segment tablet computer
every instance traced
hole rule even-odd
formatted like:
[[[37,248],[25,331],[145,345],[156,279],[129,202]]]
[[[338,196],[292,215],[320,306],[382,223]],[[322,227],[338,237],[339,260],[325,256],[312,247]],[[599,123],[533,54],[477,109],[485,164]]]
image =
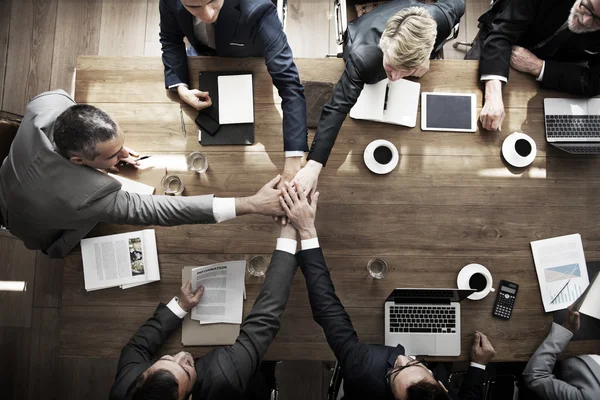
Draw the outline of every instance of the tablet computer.
[[[423,92],[421,98],[421,129],[435,131],[470,132],[476,132],[477,123],[476,106],[476,94],[453,93]]]

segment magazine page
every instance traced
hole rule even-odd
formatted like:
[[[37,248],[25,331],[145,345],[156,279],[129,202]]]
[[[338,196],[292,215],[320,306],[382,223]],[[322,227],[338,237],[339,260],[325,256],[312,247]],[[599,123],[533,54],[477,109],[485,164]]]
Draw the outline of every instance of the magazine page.
[[[160,281],[160,273],[156,241],[156,234],[154,229],[143,230],[143,248],[142,257],[135,261],[143,264],[145,269],[146,281],[138,283],[126,284],[121,285],[122,290],[158,281]],[[132,246],[135,252],[136,246]],[[135,257],[138,257],[138,253],[135,253]]]

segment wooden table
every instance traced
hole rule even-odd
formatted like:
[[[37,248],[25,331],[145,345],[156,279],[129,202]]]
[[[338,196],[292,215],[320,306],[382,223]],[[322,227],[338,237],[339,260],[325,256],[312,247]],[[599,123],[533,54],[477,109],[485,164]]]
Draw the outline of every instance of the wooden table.
[[[494,294],[478,302],[462,302],[462,359],[468,359],[475,329],[487,333],[497,352],[496,361],[527,360],[547,334],[553,317],[543,311],[529,241],[580,232],[588,260],[600,259],[600,211],[596,203],[600,196],[600,158],[569,155],[548,146],[544,135],[542,98],[560,94],[541,91],[533,78],[511,71],[511,80],[504,93],[507,116],[501,133],[440,133],[347,119],[319,182],[321,197],[316,227],[337,291],[362,341],[383,343],[383,301],[395,287],[455,287],[458,271],[468,263],[482,263],[493,273],[495,287],[502,278],[521,284],[515,309],[510,322],[491,317]],[[151,154],[158,168],[134,173],[136,179],[159,187],[164,171],[184,171],[185,153],[198,149],[208,154],[210,170],[199,177],[183,172],[187,195],[216,193],[221,196],[249,196],[283,168],[280,100],[273,89],[262,59],[189,59],[195,88],[198,70],[251,70],[255,75],[255,146],[202,147],[197,143],[196,112],[179,104],[176,94],[163,89],[163,66],[159,58],[79,57],[77,61],[76,101],[94,104],[112,115],[126,133],[126,144],[144,154]],[[166,302],[179,292],[181,267],[248,258],[257,254],[269,255],[274,248],[279,229],[269,217],[246,216],[217,225],[190,225],[168,228],[156,227],[161,271],[161,282],[127,290],[111,289],[88,293],[84,291],[81,256],[75,253],[66,259],[60,327],[61,356],[116,357],[129,338],[152,314],[159,301]],[[313,322],[302,272],[297,273],[279,334],[266,355],[271,359],[334,359],[320,327]],[[464,61],[433,61],[430,72],[420,80],[422,91],[474,92],[482,103],[476,63]],[[521,172],[508,170],[499,153],[504,138],[516,130],[532,135],[538,146],[538,156],[530,167]],[[366,144],[381,137],[395,143],[401,155],[398,168],[386,176],[371,175],[361,159]],[[301,79],[336,82],[344,69],[342,59],[297,59]],[[391,269],[386,280],[371,280],[365,263],[375,255],[386,259]],[[598,351],[600,341],[577,341],[569,344],[564,356]],[[246,314],[260,290],[262,280],[247,275]],[[125,232],[138,227],[99,225],[93,235]],[[179,333],[173,335],[161,351],[169,354],[182,349]],[[188,348],[195,356],[208,352],[210,348]]]

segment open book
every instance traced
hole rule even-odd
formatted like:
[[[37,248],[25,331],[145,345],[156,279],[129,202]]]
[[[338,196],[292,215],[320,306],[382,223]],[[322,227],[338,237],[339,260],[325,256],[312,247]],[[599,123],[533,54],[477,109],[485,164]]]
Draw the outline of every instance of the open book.
[[[155,232],[152,228],[146,230],[86,239],[81,240],[81,247],[84,273],[85,289],[90,291],[118,286],[125,289],[160,280],[160,276]]]
[[[223,323],[240,324],[242,320],[243,304],[245,288],[245,275],[246,261],[229,261],[191,269],[191,281],[193,290],[196,290],[199,286],[204,286],[204,293],[198,304],[192,311],[191,319],[200,321],[200,324]]]
[[[375,84],[365,84],[363,89],[356,103],[351,109],[349,114],[351,118],[368,120],[412,127],[416,127],[420,88],[420,84],[408,80],[402,79],[392,82],[387,78]]]

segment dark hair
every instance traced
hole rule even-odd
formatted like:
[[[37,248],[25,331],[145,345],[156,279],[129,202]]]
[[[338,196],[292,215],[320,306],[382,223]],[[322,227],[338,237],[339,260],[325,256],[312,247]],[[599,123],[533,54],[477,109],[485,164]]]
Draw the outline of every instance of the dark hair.
[[[407,388],[407,395],[406,400],[448,400],[449,398],[447,393],[442,386],[438,383],[433,383],[425,380],[421,380]]]
[[[179,396],[179,384],[176,378],[170,371],[160,369],[146,374],[142,374],[135,379],[129,387],[125,399],[128,400],[178,400]]]
[[[103,111],[93,106],[84,104],[72,106],[59,115],[54,124],[53,131],[54,141],[59,152],[64,156],[68,158],[75,154],[81,155],[90,160],[94,160],[99,154],[96,147],[97,143],[106,141],[114,138],[117,134],[117,126],[110,116]]]

